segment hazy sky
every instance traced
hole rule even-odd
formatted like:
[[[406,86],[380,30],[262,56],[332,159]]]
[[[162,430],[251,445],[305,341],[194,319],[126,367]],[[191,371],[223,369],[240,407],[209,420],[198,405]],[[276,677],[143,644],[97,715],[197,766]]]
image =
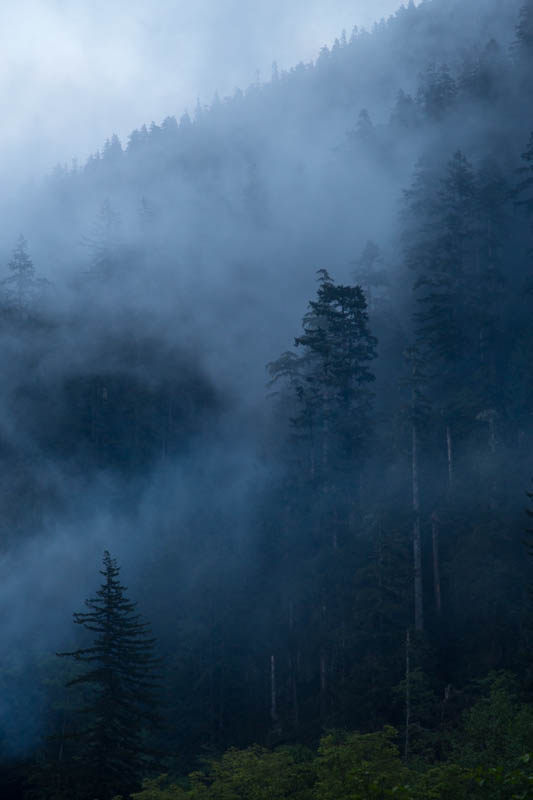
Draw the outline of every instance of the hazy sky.
[[[21,170],[49,168],[56,160],[67,161],[76,155],[84,158],[115,131],[125,140],[134,127],[194,108],[197,96],[207,104],[217,88],[222,96],[232,93],[236,86],[244,88],[256,78],[256,69],[267,80],[274,59],[282,69],[315,57],[321,45],[331,42],[345,27],[349,33],[354,25],[370,27],[374,21],[395,11],[402,0],[214,0],[0,0],[0,100],[2,108],[0,144],[4,166],[19,163]]]

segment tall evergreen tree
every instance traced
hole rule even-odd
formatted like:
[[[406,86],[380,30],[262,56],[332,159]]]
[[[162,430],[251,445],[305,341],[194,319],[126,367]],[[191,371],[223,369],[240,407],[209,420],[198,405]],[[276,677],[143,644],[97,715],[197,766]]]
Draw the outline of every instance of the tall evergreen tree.
[[[79,746],[72,766],[80,798],[107,800],[118,794],[127,795],[139,785],[150,758],[146,743],[146,732],[158,722],[154,711],[157,695],[156,659],[154,655],[155,640],[150,636],[149,627],[136,612],[136,605],[126,598],[126,588],[119,581],[120,568],[107,550],[104,555],[102,575],[104,579],[95,597],[84,601],[88,611],[74,613],[74,622],[95,635],[92,644],[72,652],[60,653],[86,666],[86,670],[67,685],[88,688],[87,705],[79,710],[80,728],[76,736]]]
[[[369,366],[376,355],[376,341],[369,329],[366,299],[360,286],[336,285],[326,270],[320,270],[317,299],[309,302],[309,310],[303,321],[303,334],[295,339],[296,346],[302,348],[303,354],[299,357],[287,354],[269,366],[274,380],[289,373],[298,398],[297,410],[293,420],[294,426],[311,439],[316,464],[320,463],[322,474],[332,467],[351,464],[352,470],[368,442],[371,425],[372,392],[369,386],[375,378]]]
[[[533,132],[532,132],[526,149],[522,155],[523,166],[519,170],[520,179],[517,188],[518,204],[526,209],[529,214],[533,214]]]
[[[518,26],[517,27],[517,40],[522,52],[527,53],[530,57],[533,56],[533,4],[532,0],[525,0],[521,8]]]
[[[83,239],[91,254],[90,261],[90,273],[94,278],[107,279],[114,277],[124,266],[129,254],[123,242],[121,230],[122,225],[120,213],[115,210],[107,198],[100,208],[96,219],[92,227],[91,235]]]
[[[5,288],[8,304],[18,312],[27,313],[30,309],[37,296],[39,290],[45,282],[36,278],[34,264],[28,252],[28,246],[25,237],[21,234],[18,238],[12,257],[8,264],[9,276],[3,280],[2,284]]]

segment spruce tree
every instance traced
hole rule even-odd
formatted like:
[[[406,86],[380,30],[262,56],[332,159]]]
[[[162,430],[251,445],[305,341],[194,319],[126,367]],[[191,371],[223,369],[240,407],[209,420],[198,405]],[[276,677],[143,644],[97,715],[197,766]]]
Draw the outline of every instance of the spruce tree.
[[[518,171],[520,178],[519,182],[516,188],[517,204],[526,209],[528,214],[533,214],[533,133],[532,131],[528,145],[525,151],[522,155],[523,164]]]
[[[8,305],[20,313],[27,314],[33,304],[40,289],[44,288],[46,281],[36,278],[34,264],[28,252],[28,246],[25,237],[21,234],[18,238],[12,257],[8,264],[10,275],[1,282],[5,290]]]
[[[57,654],[73,658],[87,667],[82,673],[66,685],[87,688],[86,705],[78,711],[81,725],[75,737],[78,743],[76,754],[71,765],[80,798],[108,800],[118,794],[127,795],[139,785],[150,759],[146,741],[146,733],[158,723],[154,709],[157,697],[156,659],[153,654],[155,641],[150,635],[149,625],[136,612],[136,605],[125,596],[126,588],[120,583],[118,562],[105,550],[101,574],[104,579],[95,597],[85,600],[87,611],[74,613],[74,622],[94,635],[92,644],[75,651]]]
[[[517,30],[517,42],[523,53],[529,56],[533,55],[533,0],[525,0],[521,8]]]
[[[359,286],[336,285],[326,270],[320,270],[317,298],[309,303],[309,309],[303,320],[303,334],[295,339],[295,345],[303,350],[302,355],[286,354],[269,366],[272,378],[289,377],[298,401],[292,423],[305,437],[310,437],[322,474],[332,468],[344,467],[353,468],[367,446],[371,427],[370,414],[372,408],[373,394],[369,387],[375,378],[369,366],[376,355],[376,341],[369,330],[366,297]]]

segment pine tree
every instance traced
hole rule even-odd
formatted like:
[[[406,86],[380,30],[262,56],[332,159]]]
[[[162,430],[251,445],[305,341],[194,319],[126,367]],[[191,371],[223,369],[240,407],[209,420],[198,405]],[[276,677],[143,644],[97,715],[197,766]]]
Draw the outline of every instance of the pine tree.
[[[525,0],[521,8],[517,30],[517,43],[523,53],[531,56],[533,53],[533,0]]]
[[[27,314],[41,289],[46,282],[36,278],[34,264],[28,252],[28,246],[25,237],[21,234],[18,239],[11,259],[8,264],[10,275],[1,282],[5,288],[8,304],[17,311]]]
[[[428,363],[428,373],[431,378],[432,403],[450,426],[458,414],[472,417],[487,407],[489,349],[494,340],[497,325],[495,308],[502,287],[500,275],[502,199],[505,195],[497,176],[491,171],[483,170],[478,177],[462,152],[457,152],[448,164],[442,178],[433,171],[420,171],[411,190],[406,195],[411,226],[406,235],[406,262],[417,273],[414,288],[418,307],[414,314],[418,349]],[[480,381],[480,371],[484,372],[484,379]]]
[[[123,267],[126,256],[126,251],[121,234],[121,216],[112,206],[107,198],[100,208],[89,237],[85,237],[84,242],[91,252],[90,274],[95,277],[102,278],[112,278]]]
[[[376,356],[376,339],[370,333],[364,293],[359,286],[336,285],[326,270],[320,270],[317,300],[309,302],[309,310],[303,321],[303,334],[295,339],[296,346],[304,349],[300,358],[288,353],[268,367],[274,379],[289,375],[298,399],[297,410],[293,420],[294,426],[311,439],[313,448],[324,473],[331,466],[354,465],[368,442],[373,394],[368,385],[375,379],[369,365]]]
[[[528,214],[533,215],[533,133],[532,131],[526,151],[522,154],[522,160],[524,164],[518,171],[520,178],[516,191],[518,197],[517,204],[525,208]]]
[[[426,117],[434,121],[441,119],[446,112],[454,103],[457,95],[457,86],[454,78],[450,75],[450,71],[448,65],[443,65],[437,69],[434,65],[430,65],[424,74],[419,76],[420,83],[416,97],[417,103],[424,113]]]
[[[145,740],[147,731],[158,723],[154,711],[157,695],[156,659],[153,654],[155,641],[150,635],[149,627],[136,612],[136,604],[128,600],[125,594],[126,588],[119,581],[120,568],[109,552],[105,550],[101,574],[104,579],[95,597],[84,601],[88,611],[74,613],[74,622],[94,635],[92,645],[58,655],[72,658],[86,666],[86,670],[66,685],[88,687],[87,705],[78,712],[83,724],[76,736],[79,745],[72,767],[83,798],[105,800],[119,794],[127,795],[139,785],[150,758]]]

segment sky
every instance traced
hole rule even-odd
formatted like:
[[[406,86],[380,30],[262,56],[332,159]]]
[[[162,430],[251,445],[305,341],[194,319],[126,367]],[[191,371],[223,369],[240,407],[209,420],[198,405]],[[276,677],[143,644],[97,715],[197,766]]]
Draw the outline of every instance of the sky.
[[[159,123],[167,114],[179,117],[187,109],[192,111],[198,98],[207,105],[217,90],[221,97],[232,94],[236,87],[244,88],[257,78],[268,80],[274,60],[282,70],[315,57],[323,44],[331,44],[344,27],[349,34],[354,25],[366,27],[396,11],[402,0],[267,0],[119,0],[2,0],[0,7],[0,100],[3,121],[0,131],[0,147],[4,168],[15,166],[20,178],[50,170],[56,162],[68,163],[74,156],[83,160],[115,132],[125,142],[131,130],[153,120]]]

